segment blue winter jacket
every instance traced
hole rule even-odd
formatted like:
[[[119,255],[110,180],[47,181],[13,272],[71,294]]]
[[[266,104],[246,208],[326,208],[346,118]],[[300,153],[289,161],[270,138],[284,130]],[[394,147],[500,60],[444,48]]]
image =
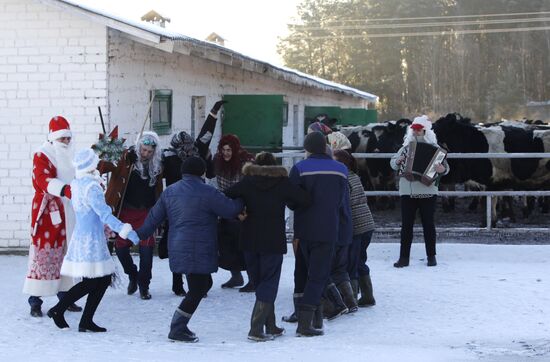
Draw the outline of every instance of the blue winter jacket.
[[[291,170],[289,176],[291,181],[309,192],[311,199],[311,205],[306,208],[296,210],[294,216],[294,237],[299,239],[332,243],[336,245],[346,245],[351,243],[352,233],[351,212],[349,198],[349,188],[347,179],[348,171],[345,165],[334,160],[330,156],[323,154],[312,154],[306,159],[297,163]]]
[[[217,225],[218,217],[230,219],[236,217],[244,207],[241,199],[232,200],[213,187],[205,184],[202,178],[192,175],[184,174],[182,179],[166,188],[155,205],[150,211],[143,225],[137,231],[141,241],[148,237],[167,219],[170,226],[168,236],[168,244],[169,264],[172,272],[187,274],[191,273],[204,274],[209,274],[217,271],[218,265]]]

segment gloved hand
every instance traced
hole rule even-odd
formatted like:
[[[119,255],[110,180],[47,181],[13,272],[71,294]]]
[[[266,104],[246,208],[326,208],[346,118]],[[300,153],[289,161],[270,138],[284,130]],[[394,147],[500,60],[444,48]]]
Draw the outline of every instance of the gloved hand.
[[[68,198],[69,199],[71,199],[72,196],[71,189],[70,185],[64,185],[60,193],[60,195]]]
[[[138,234],[133,230],[131,231],[130,231],[127,237],[127,239],[131,241],[134,245],[137,245],[140,241]]]
[[[217,114],[217,113],[223,104],[228,103],[228,101],[222,100],[220,100],[215,103],[211,111],[212,113]]]
[[[129,164],[134,164],[137,160],[138,158],[136,153],[135,150],[131,149],[129,149],[126,155],[126,160],[131,163]]]

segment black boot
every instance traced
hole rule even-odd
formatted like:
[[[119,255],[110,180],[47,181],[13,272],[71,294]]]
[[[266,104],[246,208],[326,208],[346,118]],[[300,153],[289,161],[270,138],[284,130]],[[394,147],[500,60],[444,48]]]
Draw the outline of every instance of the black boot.
[[[344,314],[348,313],[348,309],[342,298],[342,297],[339,291],[333,283],[331,283],[325,288],[326,297],[334,306],[332,313],[328,314],[325,311],[325,315],[328,320],[332,320]]]
[[[178,296],[186,296],[186,292],[183,286],[183,279],[182,274],[176,273],[172,273],[173,278],[172,281],[172,291]]]
[[[43,312],[42,314],[41,306],[39,305],[32,305],[30,311],[30,315],[33,317],[43,317]]]
[[[63,311],[59,310],[59,309],[58,305],[56,305],[47,312],[47,317],[52,318],[57,327],[61,329],[66,329],[70,328],[64,317],[64,315]]]
[[[373,295],[373,289],[371,280],[370,275],[362,275],[359,280],[359,284],[361,291],[361,297],[358,301],[358,307],[367,307],[374,306],[376,303],[375,299]]]
[[[357,311],[358,309],[357,302],[354,297],[352,287],[350,281],[345,281],[341,283],[337,287],[342,297],[345,304],[348,309],[348,313],[352,313]]]
[[[259,342],[262,342],[275,339],[272,335],[264,333],[264,327],[266,324],[270,310],[270,304],[256,300],[253,310],[251,318],[251,326],[250,330],[248,334],[248,339]]]
[[[274,337],[278,337],[283,335],[285,333],[285,329],[277,326],[276,325],[275,308],[274,303],[270,303],[269,306],[269,313],[267,317],[266,324],[266,334],[271,335]]]
[[[72,304],[68,306],[67,311],[74,312],[81,312],[83,310],[82,307],[79,306],[74,303],[72,303]]]
[[[221,285],[222,288],[233,288],[241,286],[244,284],[244,281],[240,271],[231,271],[231,278],[226,282]]]
[[[399,260],[393,264],[394,267],[399,268],[408,267],[409,265],[409,259],[401,258],[399,258]]]
[[[79,325],[79,332],[89,332],[100,333],[105,332],[108,330],[105,328],[101,327],[97,325],[92,321],[90,321],[83,323],[82,321]]]
[[[170,331],[168,337],[170,339],[190,343],[194,343],[199,341],[198,337],[193,332],[189,330],[187,326],[190,319],[191,319],[192,315],[185,312],[178,308],[177,308],[174,314],[171,322]]]
[[[130,295],[134,294],[137,290],[138,286],[137,285],[137,275],[129,275],[129,281],[127,289],[127,294]]]
[[[434,254],[433,256],[428,256],[427,259],[427,266],[431,267],[432,266],[436,266],[437,264],[436,258]]]
[[[353,291],[353,293],[355,300],[358,300],[359,284],[359,283],[358,279],[353,279],[349,282],[351,282],[351,286]]]
[[[298,320],[297,315],[297,305],[299,301],[303,295],[303,293],[294,293],[293,298],[294,310],[291,315],[287,316],[283,316],[282,319],[284,322],[293,323],[297,323]]]
[[[239,289],[239,292],[247,293],[251,293],[255,292],[255,287],[252,281],[250,279],[247,284]]]
[[[303,336],[307,337],[324,335],[324,333],[322,330],[316,329],[312,327],[313,318],[317,307],[313,305],[303,304],[299,305],[298,320],[298,326],[296,332],[296,336],[300,337]]]
[[[149,293],[149,289],[144,287],[142,289],[140,286],[140,298],[143,300],[148,300],[152,298],[151,294]]]
[[[314,318],[312,324],[314,329],[322,330],[323,328],[323,306],[321,303],[316,309],[314,314]]]

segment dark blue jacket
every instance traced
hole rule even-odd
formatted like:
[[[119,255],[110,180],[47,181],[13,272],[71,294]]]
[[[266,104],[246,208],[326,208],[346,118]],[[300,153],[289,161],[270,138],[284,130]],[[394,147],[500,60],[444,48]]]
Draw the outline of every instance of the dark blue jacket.
[[[290,179],[292,183],[299,185],[309,193],[311,198],[311,203],[309,207],[296,210],[294,216],[294,237],[299,239],[333,243],[337,245],[345,245],[351,243],[352,233],[351,212],[349,200],[349,188],[347,179],[348,171],[345,165],[333,160],[330,156],[323,154],[313,154],[306,159],[297,163],[290,171]]]
[[[229,218],[235,218],[243,208],[242,199],[233,200],[225,196],[215,188],[205,184],[201,177],[184,174],[183,179],[166,188],[155,205],[150,211],[143,225],[136,231],[142,241],[148,237],[167,219],[170,225],[168,237],[168,251],[170,268],[172,272],[186,274],[190,273],[207,274],[217,271],[218,263],[217,228],[218,217]]]

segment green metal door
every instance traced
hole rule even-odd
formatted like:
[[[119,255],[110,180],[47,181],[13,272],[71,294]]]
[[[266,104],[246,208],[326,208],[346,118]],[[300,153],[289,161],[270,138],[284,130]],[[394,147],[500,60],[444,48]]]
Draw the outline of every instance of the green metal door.
[[[282,136],[284,100],[282,95],[224,95],[223,99],[229,102],[224,105],[224,111],[222,129],[222,134],[234,134],[238,136],[243,147],[252,153],[256,153],[262,150],[273,152],[279,152],[282,148]]]
[[[329,118],[335,118],[339,120],[341,119],[341,113],[342,109],[337,106],[306,106],[304,109],[304,133],[307,133],[307,129],[310,124],[312,119],[316,116],[322,114],[327,114]]]
[[[349,108],[347,109],[342,109],[342,117],[339,121],[338,124],[345,126],[354,126],[365,125],[369,123],[377,123],[377,114],[376,110],[370,110],[358,108]]]

